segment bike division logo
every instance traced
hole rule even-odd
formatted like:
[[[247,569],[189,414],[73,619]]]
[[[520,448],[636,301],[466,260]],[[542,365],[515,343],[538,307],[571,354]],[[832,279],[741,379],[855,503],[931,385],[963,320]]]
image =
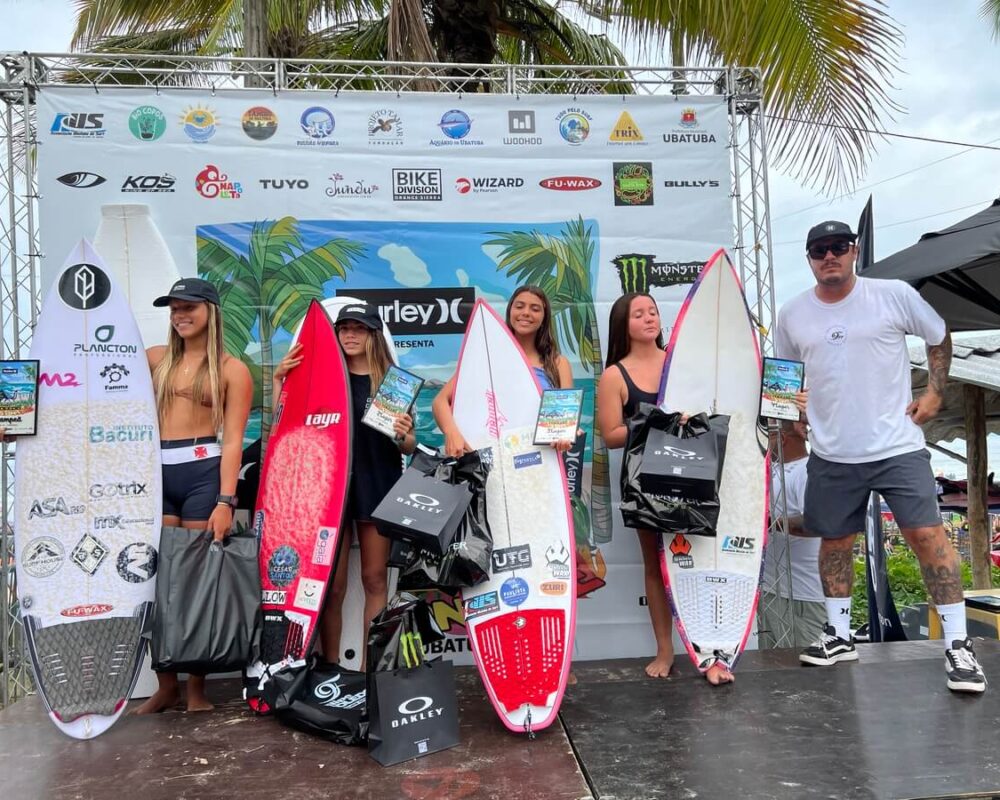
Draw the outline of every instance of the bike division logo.
[[[704,265],[702,261],[675,262],[657,261],[655,255],[649,254],[630,253],[616,256],[611,260],[618,274],[623,293],[634,292],[648,293],[651,288],[694,284]]]
[[[61,298],[67,305],[76,310],[92,310],[101,306],[110,297],[111,287],[110,278],[103,270],[95,265],[87,263],[79,263],[65,270],[59,278],[58,291]]]
[[[615,206],[652,206],[654,202],[654,192],[652,166],[651,162],[613,162],[613,175],[615,199]]]
[[[193,143],[204,143],[210,140],[216,133],[218,124],[218,118],[215,111],[205,106],[192,106],[185,109],[180,121],[184,132]]]

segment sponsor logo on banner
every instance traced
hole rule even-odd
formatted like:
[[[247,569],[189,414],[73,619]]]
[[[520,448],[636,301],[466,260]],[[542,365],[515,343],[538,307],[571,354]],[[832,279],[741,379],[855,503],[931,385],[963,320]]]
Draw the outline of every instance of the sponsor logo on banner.
[[[82,505],[69,505],[62,496],[45,498],[41,500],[35,499],[32,503],[29,512],[28,519],[31,520],[37,517],[45,519],[50,519],[60,515],[69,516],[78,515],[84,513],[85,507]]]
[[[128,119],[128,127],[133,136],[140,141],[154,141],[160,138],[165,133],[167,126],[166,118],[162,111],[154,106],[146,105],[138,107],[131,112]]]
[[[495,548],[492,553],[492,572],[496,573],[531,568],[532,562],[529,545],[525,544],[506,548]]]
[[[107,132],[103,122],[104,113],[57,113],[54,118],[50,130],[51,135],[73,136],[79,138],[103,138]]]
[[[463,602],[465,617],[468,620],[492,612],[498,611],[500,607],[498,593],[495,591],[489,591],[469,598]]]
[[[294,606],[309,611],[318,611],[321,603],[325,586],[325,582],[303,577],[298,580],[297,589],[293,603]]]
[[[543,138],[536,134],[536,115],[534,110],[522,109],[524,110],[508,110],[508,127],[509,135],[502,138],[504,145],[543,145]]]
[[[106,182],[106,179],[98,174],[85,171],[72,172],[59,176],[56,180],[66,186],[73,188],[80,188],[84,189],[96,187]]]
[[[275,550],[269,558],[267,570],[270,582],[277,588],[284,588],[290,585],[299,573],[300,559],[298,553],[294,548],[288,545],[282,545]]]
[[[105,387],[105,392],[127,391],[129,386],[125,379],[131,372],[123,365],[111,363],[104,366],[100,373],[100,377],[104,379]]]
[[[94,330],[94,339],[96,343],[87,344],[83,343],[74,344],[73,355],[112,355],[124,357],[135,357],[138,353],[138,345],[114,343],[115,326],[111,325],[101,325]]]
[[[270,109],[263,106],[253,106],[245,111],[241,118],[241,125],[245,134],[254,141],[264,141],[270,138],[276,133],[278,126],[278,116]]]
[[[309,188],[309,184],[308,180],[300,178],[287,178],[275,179],[259,179],[258,181],[264,190],[304,190]]]
[[[394,201],[442,201],[442,174],[440,169],[408,169],[394,168],[392,172]]]
[[[88,533],[81,538],[71,553],[71,560],[85,573],[92,576],[96,573],[109,553],[108,547],[95,537]]]
[[[524,186],[524,179],[519,177],[459,177],[455,183],[456,190],[459,194],[478,193],[498,193],[502,190],[520,188]]]
[[[600,187],[602,183],[599,179],[591,177],[577,176],[560,176],[558,177],[552,177],[541,180],[538,184],[543,188],[558,191],[582,191],[595,189]]]
[[[720,186],[719,180],[665,180],[662,185],[666,188],[691,189],[716,188]]]
[[[694,564],[693,557],[689,556],[692,548],[691,544],[683,534],[677,533],[673,538],[669,546],[672,556],[673,563],[684,569],[688,569],[693,568]]]
[[[228,175],[222,173],[218,167],[209,163],[196,177],[195,188],[200,195],[209,199],[238,199],[242,196],[243,190],[240,182],[231,180]]]
[[[695,283],[705,265],[704,261],[657,261],[656,256],[643,253],[628,253],[610,259],[618,273],[618,277],[621,282],[623,292],[648,292],[652,287],[673,286]]]
[[[419,334],[439,334],[464,333],[475,302],[475,289],[471,287],[442,288],[357,290],[352,288],[338,292],[364,301],[376,307],[381,318],[396,334],[406,335]]]
[[[336,146],[340,143],[332,138],[336,125],[334,116],[327,108],[319,106],[312,106],[305,109],[299,119],[300,128],[307,138],[297,140],[296,145],[301,146],[318,147],[327,146]]]
[[[555,542],[546,549],[545,554],[547,565],[553,579],[564,580],[568,580],[571,576],[570,560],[571,554],[563,542]]]
[[[92,499],[128,498],[126,499],[148,497],[147,484],[133,481],[129,483],[115,483],[91,484],[88,490],[88,495]]]
[[[205,106],[190,106],[183,112],[180,121],[184,132],[193,143],[206,143],[216,134],[219,121],[215,111]]]
[[[429,144],[436,147],[463,146],[484,146],[483,140],[467,138],[471,132],[473,121],[466,112],[456,109],[451,109],[443,114],[438,124],[440,131],[447,138],[441,139],[431,139]]]
[[[723,541],[722,548],[722,552],[744,555],[748,555],[753,553],[755,549],[755,538],[743,536],[726,536]]]
[[[135,542],[128,545],[121,550],[117,558],[116,566],[119,576],[128,583],[143,583],[154,577],[157,571],[158,557],[157,551],[151,544],[144,542]]]
[[[716,142],[715,134],[699,131],[700,124],[697,117],[697,111],[693,108],[689,107],[681,110],[678,121],[678,127],[667,133],[663,134],[662,138],[665,143],[674,144],[711,144]]]
[[[540,451],[536,451],[531,453],[521,454],[513,456],[513,465],[516,470],[533,466],[537,466],[542,464],[542,455]]]
[[[608,144],[612,146],[631,145],[638,145],[645,146],[648,144],[644,139],[642,132],[628,111],[623,111],[619,117],[608,138]]]
[[[501,586],[500,592],[502,601],[507,605],[513,607],[519,606],[527,600],[529,593],[529,588],[527,582],[521,578],[517,577],[510,577]]]
[[[546,581],[541,583],[540,590],[543,594],[553,596],[560,596],[566,594],[568,587],[568,583],[565,581]]]
[[[155,427],[151,425],[137,424],[121,424],[108,426],[94,425],[89,428],[89,441],[93,444],[108,444],[113,445],[123,443],[150,442],[154,441]]]
[[[281,606],[286,604],[286,600],[287,596],[286,592],[278,590],[262,590],[262,603]]]
[[[560,135],[565,141],[574,146],[581,145],[589,137],[592,118],[587,112],[580,108],[570,107],[560,112],[556,118]]]
[[[650,206],[654,204],[654,188],[651,162],[613,162],[613,167],[615,206]]]
[[[305,418],[305,425],[311,427],[315,427],[324,429],[332,425],[340,424],[342,414],[338,412],[319,412],[315,413],[307,414]]]
[[[373,146],[401,146],[404,142],[404,133],[403,126],[400,116],[392,109],[378,109],[369,116],[367,129],[368,133],[368,145]]]
[[[124,193],[173,193],[176,180],[175,176],[165,173],[161,175],[129,175],[123,182],[120,191]]]
[[[335,552],[335,545],[337,541],[337,527],[324,527],[318,529],[311,561],[315,565],[329,566],[333,563]]]
[[[101,306],[109,298],[111,291],[111,283],[107,274],[101,269],[95,265],[84,263],[79,263],[65,270],[59,278],[58,291],[61,298],[69,307],[78,310],[93,310]]]
[[[21,567],[28,575],[38,578],[48,577],[58,571],[65,561],[65,550],[61,542],[52,537],[44,536],[32,540],[28,543],[21,556]]]
[[[60,615],[65,617],[74,618],[97,616],[109,613],[113,610],[113,606],[109,604],[83,604],[60,610]]]
[[[328,180],[333,184],[325,189],[325,194],[329,197],[358,198],[367,199],[379,192],[380,188],[379,184],[367,183],[362,177],[355,180],[346,180],[342,174],[338,172],[332,174]]]

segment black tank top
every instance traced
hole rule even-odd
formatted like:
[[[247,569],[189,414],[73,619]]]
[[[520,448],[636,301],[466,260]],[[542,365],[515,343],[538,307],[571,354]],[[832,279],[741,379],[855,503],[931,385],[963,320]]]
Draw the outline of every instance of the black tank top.
[[[639,389],[633,381],[626,370],[621,363],[616,363],[615,365],[621,373],[628,389],[627,399],[623,407],[623,415],[625,419],[631,418],[637,411],[640,403],[645,402],[645,403],[656,404],[658,397],[658,392],[650,392]]]

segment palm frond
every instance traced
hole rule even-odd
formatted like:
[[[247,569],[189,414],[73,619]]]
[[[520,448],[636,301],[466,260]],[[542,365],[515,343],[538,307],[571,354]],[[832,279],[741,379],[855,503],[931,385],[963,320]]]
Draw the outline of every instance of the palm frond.
[[[995,41],[1000,41],[1000,0],[984,0],[980,9],[980,16],[989,24],[992,29],[992,35]]]

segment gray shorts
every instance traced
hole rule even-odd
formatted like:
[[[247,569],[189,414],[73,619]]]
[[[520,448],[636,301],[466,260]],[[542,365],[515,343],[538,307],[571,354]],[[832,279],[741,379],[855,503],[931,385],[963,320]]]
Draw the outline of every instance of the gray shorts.
[[[847,464],[827,461],[811,453],[807,463],[807,480],[804,502],[804,528],[808,534],[825,538],[837,539],[864,531],[869,494],[877,491],[886,501],[900,528],[915,528],[941,525],[941,515],[937,504],[936,483],[930,465],[930,456],[926,449],[867,463]]]

